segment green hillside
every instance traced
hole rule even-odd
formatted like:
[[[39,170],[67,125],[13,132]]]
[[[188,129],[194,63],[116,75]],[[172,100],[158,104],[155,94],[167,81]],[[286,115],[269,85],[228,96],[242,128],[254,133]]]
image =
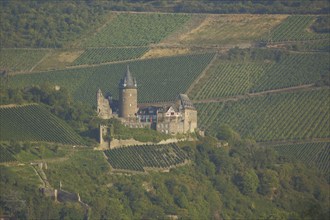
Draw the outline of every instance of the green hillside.
[[[283,54],[276,60],[268,60],[264,58],[261,60],[252,60],[248,57],[246,61],[238,60],[224,60],[221,56],[216,60],[210,68],[200,82],[190,93],[190,96],[194,99],[204,99],[224,97],[239,95],[256,92],[285,88],[307,84],[315,83],[319,81],[324,77],[330,77],[330,72],[329,68],[330,64],[329,54],[319,53],[291,53],[289,54]]]
[[[46,82],[66,88],[73,96],[76,100],[86,102],[92,105],[96,105],[96,93],[99,87],[103,92],[112,94],[114,99],[118,99],[118,86],[119,80],[123,77],[128,64],[133,75],[137,79],[139,91],[138,98],[138,102],[150,102],[174,100],[177,94],[185,92],[194,80],[206,67],[215,54],[208,54],[199,54],[195,55],[153,59],[106,65],[102,65],[94,67],[78,68],[45,72],[12,76],[9,80],[9,86],[16,87],[22,87],[32,85],[39,85]]]
[[[325,138],[329,138],[329,88],[311,91],[304,91],[292,93],[274,94],[257,97],[246,98],[238,101],[230,101],[223,103],[202,103],[197,105],[199,120],[199,126],[207,129],[211,134],[216,134],[221,124],[227,124],[244,136],[249,136],[259,141],[285,140],[300,139]]]
[[[0,107],[0,141],[8,141],[12,140],[21,141],[34,141],[53,142],[57,142],[65,144],[83,144],[84,142],[82,138],[67,124],[49,112],[48,110],[41,106],[37,105],[23,105],[25,106],[5,107]]]

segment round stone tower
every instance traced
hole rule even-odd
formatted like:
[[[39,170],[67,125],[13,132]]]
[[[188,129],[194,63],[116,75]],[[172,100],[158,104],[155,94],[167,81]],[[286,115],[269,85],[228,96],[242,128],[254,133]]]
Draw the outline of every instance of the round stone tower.
[[[119,87],[119,117],[126,118],[134,117],[138,110],[137,105],[137,84],[135,78],[133,78],[130,72],[129,67],[130,66],[127,66],[127,70],[125,74],[123,79],[120,80]]]

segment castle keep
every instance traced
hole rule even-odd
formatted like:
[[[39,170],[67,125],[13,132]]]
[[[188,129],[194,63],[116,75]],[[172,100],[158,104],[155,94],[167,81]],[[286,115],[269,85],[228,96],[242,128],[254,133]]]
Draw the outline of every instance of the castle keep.
[[[158,107],[156,106],[151,106],[140,108],[138,108],[137,99],[137,83],[135,78],[133,78],[128,66],[126,72],[119,83],[119,101],[118,112],[116,115],[111,109],[109,100],[103,96],[101,90],[98,90],[97,95],[97,112],[99,117],[103,119],[109,119],[112,117],[118,117],[124,125],[134,128],[150,128],[166,134],[188,133],[193,132],[197,129],[197,111],[189,98],[186,94],[179,94],[176,99],[171,105]]]

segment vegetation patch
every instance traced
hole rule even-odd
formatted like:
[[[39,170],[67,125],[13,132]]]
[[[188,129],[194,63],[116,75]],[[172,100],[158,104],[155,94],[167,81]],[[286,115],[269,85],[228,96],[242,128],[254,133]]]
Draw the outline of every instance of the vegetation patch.
[[[1,1],[1,18],[2,22],[0,28],[1,47],[32,47],[57,48],[66,46],[83,34],[92,29],[93,29],[103,21],[103,17],[106,13],[97,3],[77,2],[72,1],[68,2],[56,2],[59,4],[55,4],[52,2],[42,2],[20,1],[20,3],[8,1]]]
[[[296,159],[306,164],[310,165],[315,166],[322,172],[327,175],[329,174],[330,166],[329,162],[330,160],[330,143],[328,142],[317,142],[315,143],[308,143],[294,144],[278,145],[274,146],[274,149],[280,153],[280,155],[294,159]]]

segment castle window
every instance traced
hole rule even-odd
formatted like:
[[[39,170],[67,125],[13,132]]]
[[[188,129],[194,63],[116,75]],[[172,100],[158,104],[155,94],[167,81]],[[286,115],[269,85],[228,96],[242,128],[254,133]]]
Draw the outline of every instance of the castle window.
[[[130,96],[132,96],[131,92],[129,95]]]
[[[133,104],[129,104],[130,108],[132,105]]]

